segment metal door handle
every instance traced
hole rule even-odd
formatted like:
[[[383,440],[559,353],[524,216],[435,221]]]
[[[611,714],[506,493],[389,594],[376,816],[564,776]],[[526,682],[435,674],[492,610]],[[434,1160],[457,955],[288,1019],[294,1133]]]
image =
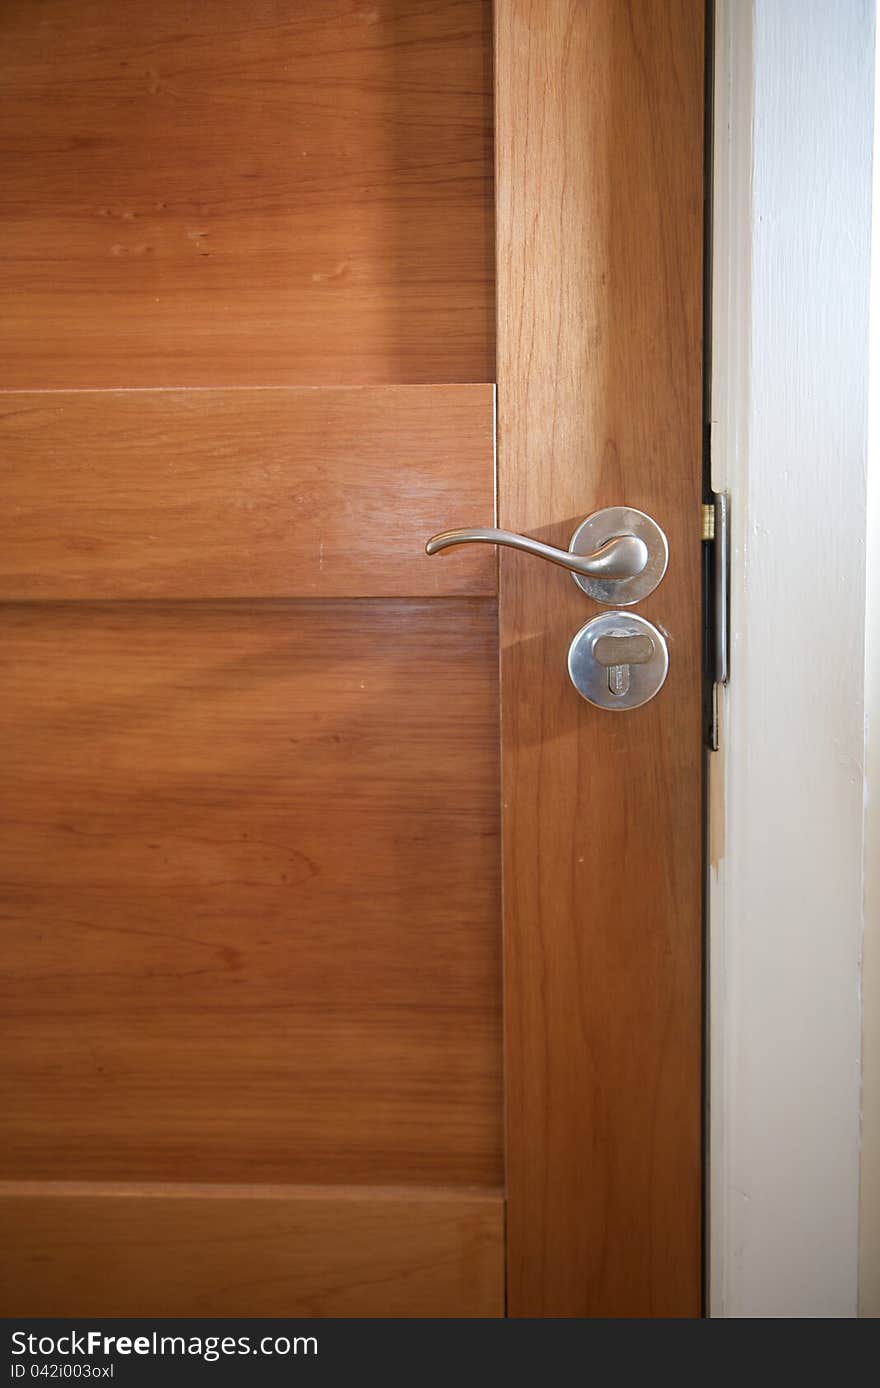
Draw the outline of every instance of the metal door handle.
[[[642,539],[630,534],[612,537],[589,554],[577,554],[559,549],[518,533],[492,528],[464,528],[441,533],[432,537],[426,544],[426,554],[432,555],[452,546],[467,543],[489,543],[511,547],[544,559],[574,573],[587,577],[607,579],[621,579],[634,577],[644,571],[648,561],[648,547]]]
[[[511,547],[546,560],[571,572],[579,586],[597,601],[616,606],[628,606],[644,597],[654,589],[664,576],[668,559],[668,545],[664,533],[654,520],[643,512],[627,507],[612,507],[592,514],[578,526],[566,551],[511,531],[485,527],[457,529],[435,535],[426,544],[426,554],[432,555],[452,546],[469,543],[487,543]]]

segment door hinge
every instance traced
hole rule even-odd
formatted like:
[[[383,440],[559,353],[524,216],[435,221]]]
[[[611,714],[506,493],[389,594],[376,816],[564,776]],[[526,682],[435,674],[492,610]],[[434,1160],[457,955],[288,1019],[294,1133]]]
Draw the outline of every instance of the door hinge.
[[[727,493],[713,493],[710,501],[702,505],[701,537],[704,544],[705,622],[705,664],[707,683],[706,740],[710,750],[717,750],[719,744],[718,689],[729,680],[729,506]]]

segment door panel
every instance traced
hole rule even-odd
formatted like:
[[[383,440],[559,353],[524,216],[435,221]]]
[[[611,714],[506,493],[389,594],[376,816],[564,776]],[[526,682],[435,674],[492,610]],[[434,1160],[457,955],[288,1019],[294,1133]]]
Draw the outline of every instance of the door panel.
[[[497,1274],[503,1258],[503,1202],[502,1193],[331,1187],[317,1197],[313,1189],[270,1187],[77,1187],[73,1182],[60,1188],[0,1186],[0,1221],[19,1258],[0,1265],[0,1299],[8,1316],[54,1315],[61,1304],[73,1316],[141,1316],[148,1305],[152,1316],[212,1316],[497,1317],[503,1314],[503,1283]]]
[[[437,565],[424,554],[424,537],[439,523],[451,525],[463,514],[491,525],[494,514],[494,405],[492,385],[313,389],[42,392],[0,394],[0,442],[4,459],[4,504],[0,518],[0,590],[5,598],[90,599],[494,595],[496,563],[489,548],[474,548],[461,564]]]
[[[700,1258],[700,358],[703,0],[495,0],[496,151],[492,154],[492,8],[487,0],[222,0],[204,5],[12,0],[2,9],[6,199],[0,218],[5,505],[0,527],[0,702],[8,799],[0,859],[3,989],[0,1303],[7,1314],[503,1315],[521,1316],[698,1314]],[[643,608],[669,635],[672,673],[656,702],[620,717],[589,708],[567,682],[567,643],[597,609],[559,569],[478,546],[427,559],[423,541],[442,528],[491,523],[496,489],[501,523],[562,545],[591,509],[618,503],[650,510],[671,537],[670,573]],[[494,459],[493,170],[498,168],[498,458]]]
[[[6,607],[1,705],[8,810],[0,839],[5,901],[2,1174],[9,1178],[501,1184],[500,982],[496,621],[493,601],[431,602],[31,605]]]
[[[496,561],[487,548],[444,568],[423,553],[431,529],[494,513],[491,32],[489,3],[224,0],[204,5],[48,0],[3,7],[4,146],[10,153],[3,218],[4,391],[0,405],[5,464],[2,715],[8,790],[2,852],[4,1198],[7,1305],[54,1314],[499,1314],[503,1311],[500,867]]]
[[[494,379],[493,340],[490,5],[483,0],[402,0],[380,5],[352,0],[215,0],[182,8],[177,0],[5,0],[0,18],[4,200],[0,226],[0,317],[8,326],[0,362],[6,389],[479,381]]]

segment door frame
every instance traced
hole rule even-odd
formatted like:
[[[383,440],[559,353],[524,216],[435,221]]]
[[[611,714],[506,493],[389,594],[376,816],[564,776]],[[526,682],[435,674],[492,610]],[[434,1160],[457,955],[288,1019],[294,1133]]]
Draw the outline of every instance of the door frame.
[[[715,24],[712,463],[714,489],[730,491],[732,520],[731,680],[721,699],[721,751],[710,759],[709,981],[710,1045],[709,1309],[712,1316],[854,1316],[858,1297],[862,895],[866,486],[874,32],[873,0],[717,0]],[[878,1096],[865,1093],[874,1155],[866,1147],[862,1171],[878,1168]],[[875,975],[868,998],[877,1035],[877,925],[868,956]],[[825,650],[820,660],[803,662],[819,631]]]

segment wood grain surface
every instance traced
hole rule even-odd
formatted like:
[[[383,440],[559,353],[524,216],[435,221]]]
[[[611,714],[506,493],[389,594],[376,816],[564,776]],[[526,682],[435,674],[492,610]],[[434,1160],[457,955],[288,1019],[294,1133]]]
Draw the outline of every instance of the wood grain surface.
[[[489,0],[172,4],[9,0],[0,15],[5,175],[0,251],[5,450],[15,510],[5,522],[5,604],[0,615],[0,728],[4,743],[0,1040],[7,1314],[37,1314],[13,1289],[43,1283],[45,1315],[157,1314],[499,1315],[502,1180],[500,818],[503,797],[509,1313],[518,1317],[693,1315],[700,1311],[701,869],[700,557],[703,0],[495,0],[500,523],[564,546],[577,522],[596,507],[624,502],[651,512],[670,536],[670,573],[641,610],[669,633],[671,676],[657,701],[620,719],[588,707],[569,686],[564,661],[571,636],[596,610],[560,570],[505,552],[501,572],[502,749],[499,755],[493,556],[486,549],[423,559],[427,532],[487,519],[487,388],[453,389],[495,377]]]
[[[439,602],[26,604],[3,607],[0,733],[4,748],[0,1033],[3,1128],[0,1173],[6,1178],[497,1185],[501,1183],[500,976],[496,618],[493,599]]]
[[[18,1257],[0,1260],[0,1310],[4,1316],[151,1317],[500,1317],[504,1303],[503,1197],[499,1191],[412,1190],[365,1187],[116,1186],[0,1184],[0,1224]]]
[[[0,375],[6,388],[439,382],[494,380],[493,352],[491,32],[489,0],[295,0],[219,0],[182,7],[177,0],[7,0],[0,9],[0,136],[4,152],[4,191],[0,227]]]
[[[86,598],[356,597],[495,593],[495,555],[485,546],[470,546],[454,565],[426,557],[423,546],[430,533],[462,524],[494,524],[494,405],[491,385],[298,389],[0,393],[0,447],[3,455],[4,503],[0,517],[0,598]]]
[[[699,1315],[701,1267],[701,716],[700,601],[703,0],[496,0],[496,60],[499,480],[500,524],[564,546],[578,521],[599,507],[623,503],[651,513],[669,534],[669,575],[639,610],[669,634],[669,682],[654,703],[619,716],[591,707],[576,694],[565,673],[568,642],[597,610],[558,569],[504,552],[500,572],[502,669],[509,1314],[520,1317]]]

